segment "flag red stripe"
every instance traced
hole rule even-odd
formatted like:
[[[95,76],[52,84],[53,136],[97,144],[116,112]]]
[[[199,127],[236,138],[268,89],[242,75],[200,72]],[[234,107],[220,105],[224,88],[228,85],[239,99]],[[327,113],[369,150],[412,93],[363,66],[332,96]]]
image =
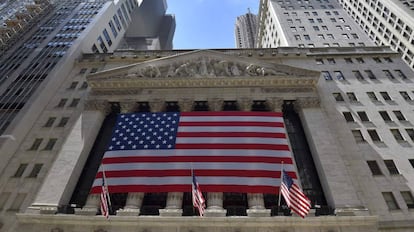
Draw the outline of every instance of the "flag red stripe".
[[[105,171],[106,178],[127,177],[155,177],[178,176],[191,176],[191,170],[130,170],[128,171]],[[197,170],[193,172],[198,176],[224,176],[247,177],[259,177],[280,178],[281,172],[279,171],[270,171],[256,170],[252,171],[246,170]],[[295,172],[288,172],[292,178],[296,179],[297,177]],[[95,178],[102,178],[103,176],[102,172],[98,172]]]
[[[281,122],[249,122],[239,121],[241,122],[235,121],[230,122],[224,121],[222,122],[179,122],[179,127],[184,127],[182,126],[191,127],[218,127],[222,126],[233,127],[247,127],[251,126],[258,127],[284,127],[284,124]]]
[[[276,133],[256,132],[178,132],[176,137],[210,137],[214,138],[221,137],[232,137],[241,138],[245,137],[258,138],[286,138],[286,134],[282,133]]]
[[[276,117],[283,117],[283,113],[281,112],[258,112],[250,111],[252,112],[246,111],[218,111],[216,112],[212,111],[204,112],[198,111],[200,112],[181,112],[180,115],[183,116],[231,116],[264,116],[269,117],[267,116]]]
[[[161,162],[165,163],[172,162],[229,162],[233,163],[236,161],[239,163],[244,163],[248,162],[255,163],[274,163],[281,164],[279,163],[291,164],[293,163],[291,158],[276,157],[244,156],[239,157],[237,156],[177,156],[167,157],[163,156],[159,157],[149,157],[143,156],[145,157],[122,157],[104,158],[102,162],[105,164],[130,163]]]
[[[262,144],[176,144],[176,149],[244,149],[265,150],[282,150],[289,151],[289,149],[288,145],[282,145]]]
[[[192,185],[190,181],[188,185],[180,185],[176,184],[170,185],[112,185],[108,186],[110,194],[111,193],[139,192],[167,192],[164,190],[168,189],[172,192],[191,192],[192,188]],[[279,187],[263,186],[258,185],[254,186],[238,185],[199,185],[203,192],[226,192],[249,193],[265,193],[274,194],[279,191]],[[95,194],[100,192],[100,186],[94,186],[91,190],[91,194]],[[216,191],[219,189],[221,191]]]

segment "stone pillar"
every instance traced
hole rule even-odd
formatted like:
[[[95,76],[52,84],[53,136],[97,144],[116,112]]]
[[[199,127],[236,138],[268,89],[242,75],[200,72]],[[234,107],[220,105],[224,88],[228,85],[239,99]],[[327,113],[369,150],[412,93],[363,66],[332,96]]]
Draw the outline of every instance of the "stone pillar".
[[[225,217],[227,212],[227,210],[223,209],[223,193],[221,192],[211,192],[207,193],[207,208],[204,214],[204,216],[209,217]]]
[[[266,101],[268,105],[270,110],[274,112],[280,112],[282,111],[283,103],[283,99],[281,98],[270,98],[266,100]]]
[[[162,112],[165,106],[165,101],[161,99],[154,99],[149,101],[149,105],[151,110],[151,112]]]
[[[142,192],[138,192],[140,193],[128,193],[126,204],[124,208],[119,210],[117,210],[116,214],[120,216],[137,216],[140,214],[140,210],[144,196],[144,193]]]
[[[100,206],[100,194],[89,194],[86,202],[82,209],[75,208],[75,214],[78,215],[90,215],[88,216],[96,215]]]
[[[120,109],[121,113],[127,113],[134,112],[137,108],[137,103],[131,100],[132,101],[126,101],[120,102]]]
[[[165,209],[161,209],[159,210],[160,214],[160,216],[181,216],[183,212],[182,207],[183,196],[183,192],[169,192],[167,198],[166,207]],[[192,110],[193,103],[193,99],[183,99],[178,101],[179,106],[181,111],[183,112],[187,112]]]
[[[208,100],[209,108],[213,111],[221,111],[223,107],[224,99],[220,98],[212,98],[214,99],[210,99]]]

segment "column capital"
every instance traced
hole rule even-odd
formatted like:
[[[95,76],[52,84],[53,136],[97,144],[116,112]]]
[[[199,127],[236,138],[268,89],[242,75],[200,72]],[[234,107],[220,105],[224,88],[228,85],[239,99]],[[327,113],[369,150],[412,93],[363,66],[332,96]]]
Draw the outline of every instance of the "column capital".
[[[274,112],[281,112],[282,110],[283,105],[284,101],[283,98],[277,97],[273,98],[270,98],[266,99],[266,101],[268,105],[270,110]]]
[[[237,100],[237,101],[239,105],[241,110],[244,111],[251,111],[251,109],[253,101],[251,98],[241,98]]]
[[[149,101],[149,105],[150,105],[151,112],[162,112],[165,106],[165,101],[161,99],[153,99]]]
[[[299,97],[301,98],[297,98],[294,104],[295,108],[301,109],[310,108],[319,108],[320,106],[320,99],[317,97]]]
[[[193,105],[194,101],[191,99],[179,99],[178,102],[179,108],[180,106],[180,111],[183,112],[188,112],[192,111],[193,107]]]
[[[137,108],[138,103],[132,100],[130,101],[123,101],[119,103],[120,107],[121,114],[122,113],[127,113],[134,112]]]
[[[212,99],[208,99],[208,103],[211,110],[214,111],[221,111],[223,107],[223,105],[224,99],[220,98],[210,98]]]
[[[100,111],[107,115],[112,111],[111,106],[107,100],[87,99],[84,104],[84,109],[87,111]]]

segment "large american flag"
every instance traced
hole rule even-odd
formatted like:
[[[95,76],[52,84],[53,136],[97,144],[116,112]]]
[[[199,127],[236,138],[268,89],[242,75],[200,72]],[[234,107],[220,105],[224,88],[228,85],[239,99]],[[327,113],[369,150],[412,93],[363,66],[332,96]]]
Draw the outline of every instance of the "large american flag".
[[[209,192],[274,193],[279,192],[282,161],[284,168],[291,177],[296,178],[295,170],[285,131],[282,113],[268,112],[189,112],[181,113],[168,112],[164,113],[131,113],[119,115],[114,130],[108,149],[105,153],[102,162],[105,166],[106,182],[111,193],[132,192],[190,192],[192,180],[191,167],[203,191]],[[100,193],[101,189],[102,167],[100,167],[90,193]]]
[[[289,175],[287,172],[283,171],[282,183],[281,188],[281,192],[286,202],[288,207],[295,213],[303,218],[309,213],[310,209],[311,206],[310,201],[303,192],[298,185],[295,184],[293,180]]]

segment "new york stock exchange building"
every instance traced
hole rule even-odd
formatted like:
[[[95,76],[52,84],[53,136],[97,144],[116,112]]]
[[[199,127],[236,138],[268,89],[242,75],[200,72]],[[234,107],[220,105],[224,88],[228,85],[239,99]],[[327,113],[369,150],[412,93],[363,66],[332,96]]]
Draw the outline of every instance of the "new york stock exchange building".
[[[347,122],[344,112],[378,111],[376,107],[389,107],[371,104],[365,92],[395,91],[412,91],[413,83],[389,83],[381,76],[375,86],[346,75],[351,70],[372,68],[370,60],[374,56],[393,60],[390,65],[404,65],[398,55],[385,48],[355,48],[306,49],[292,48],[237,50],[117,51],[112,54],[85,54],[76,62],[50,104],[49,110],[72,115],[57,144],[58,150],[39,190],[25,211],[16,214],[20,231],[48,231],[55,232],[78,231],[137,231],[141,232],[164,231],[190,232],[201,231],[231,232],[260,231],[414,231],[412,204],[406,192],[410,193],[413,186],[412,170],[401,168],[399,175],[390,175],[383,161],[387,159],[385,144],[390,147],[384,135],[383,144],[372,142],[366,134],[367,125],[358,121]],[[285,198],[278,199],[283,169],[310,199],[311,209],[305,218],[298,216],[287,206]],[[193,205],[192,176],[196,178],[206,206],[202,217]],[[107,186],[110,202],[108,218],[101,214],[102,186]],[[60,98],[78,98],[79,107],[59,109]],[[87,87],[69,95],[67,86],[74,82],[86,82]],[[358,67],[344,64],[343,59],[363,58],[366,62]],[[382,175],[374,175],[368,161],[377,161]],[[316,63],[327,58],[336,60],[336,64],[324,65]],[[341,71],[347,78],[326,77],[335,71]],[[382,124],[371,120],[379,132]],[[405,75],[413,77],[410,70]]]

